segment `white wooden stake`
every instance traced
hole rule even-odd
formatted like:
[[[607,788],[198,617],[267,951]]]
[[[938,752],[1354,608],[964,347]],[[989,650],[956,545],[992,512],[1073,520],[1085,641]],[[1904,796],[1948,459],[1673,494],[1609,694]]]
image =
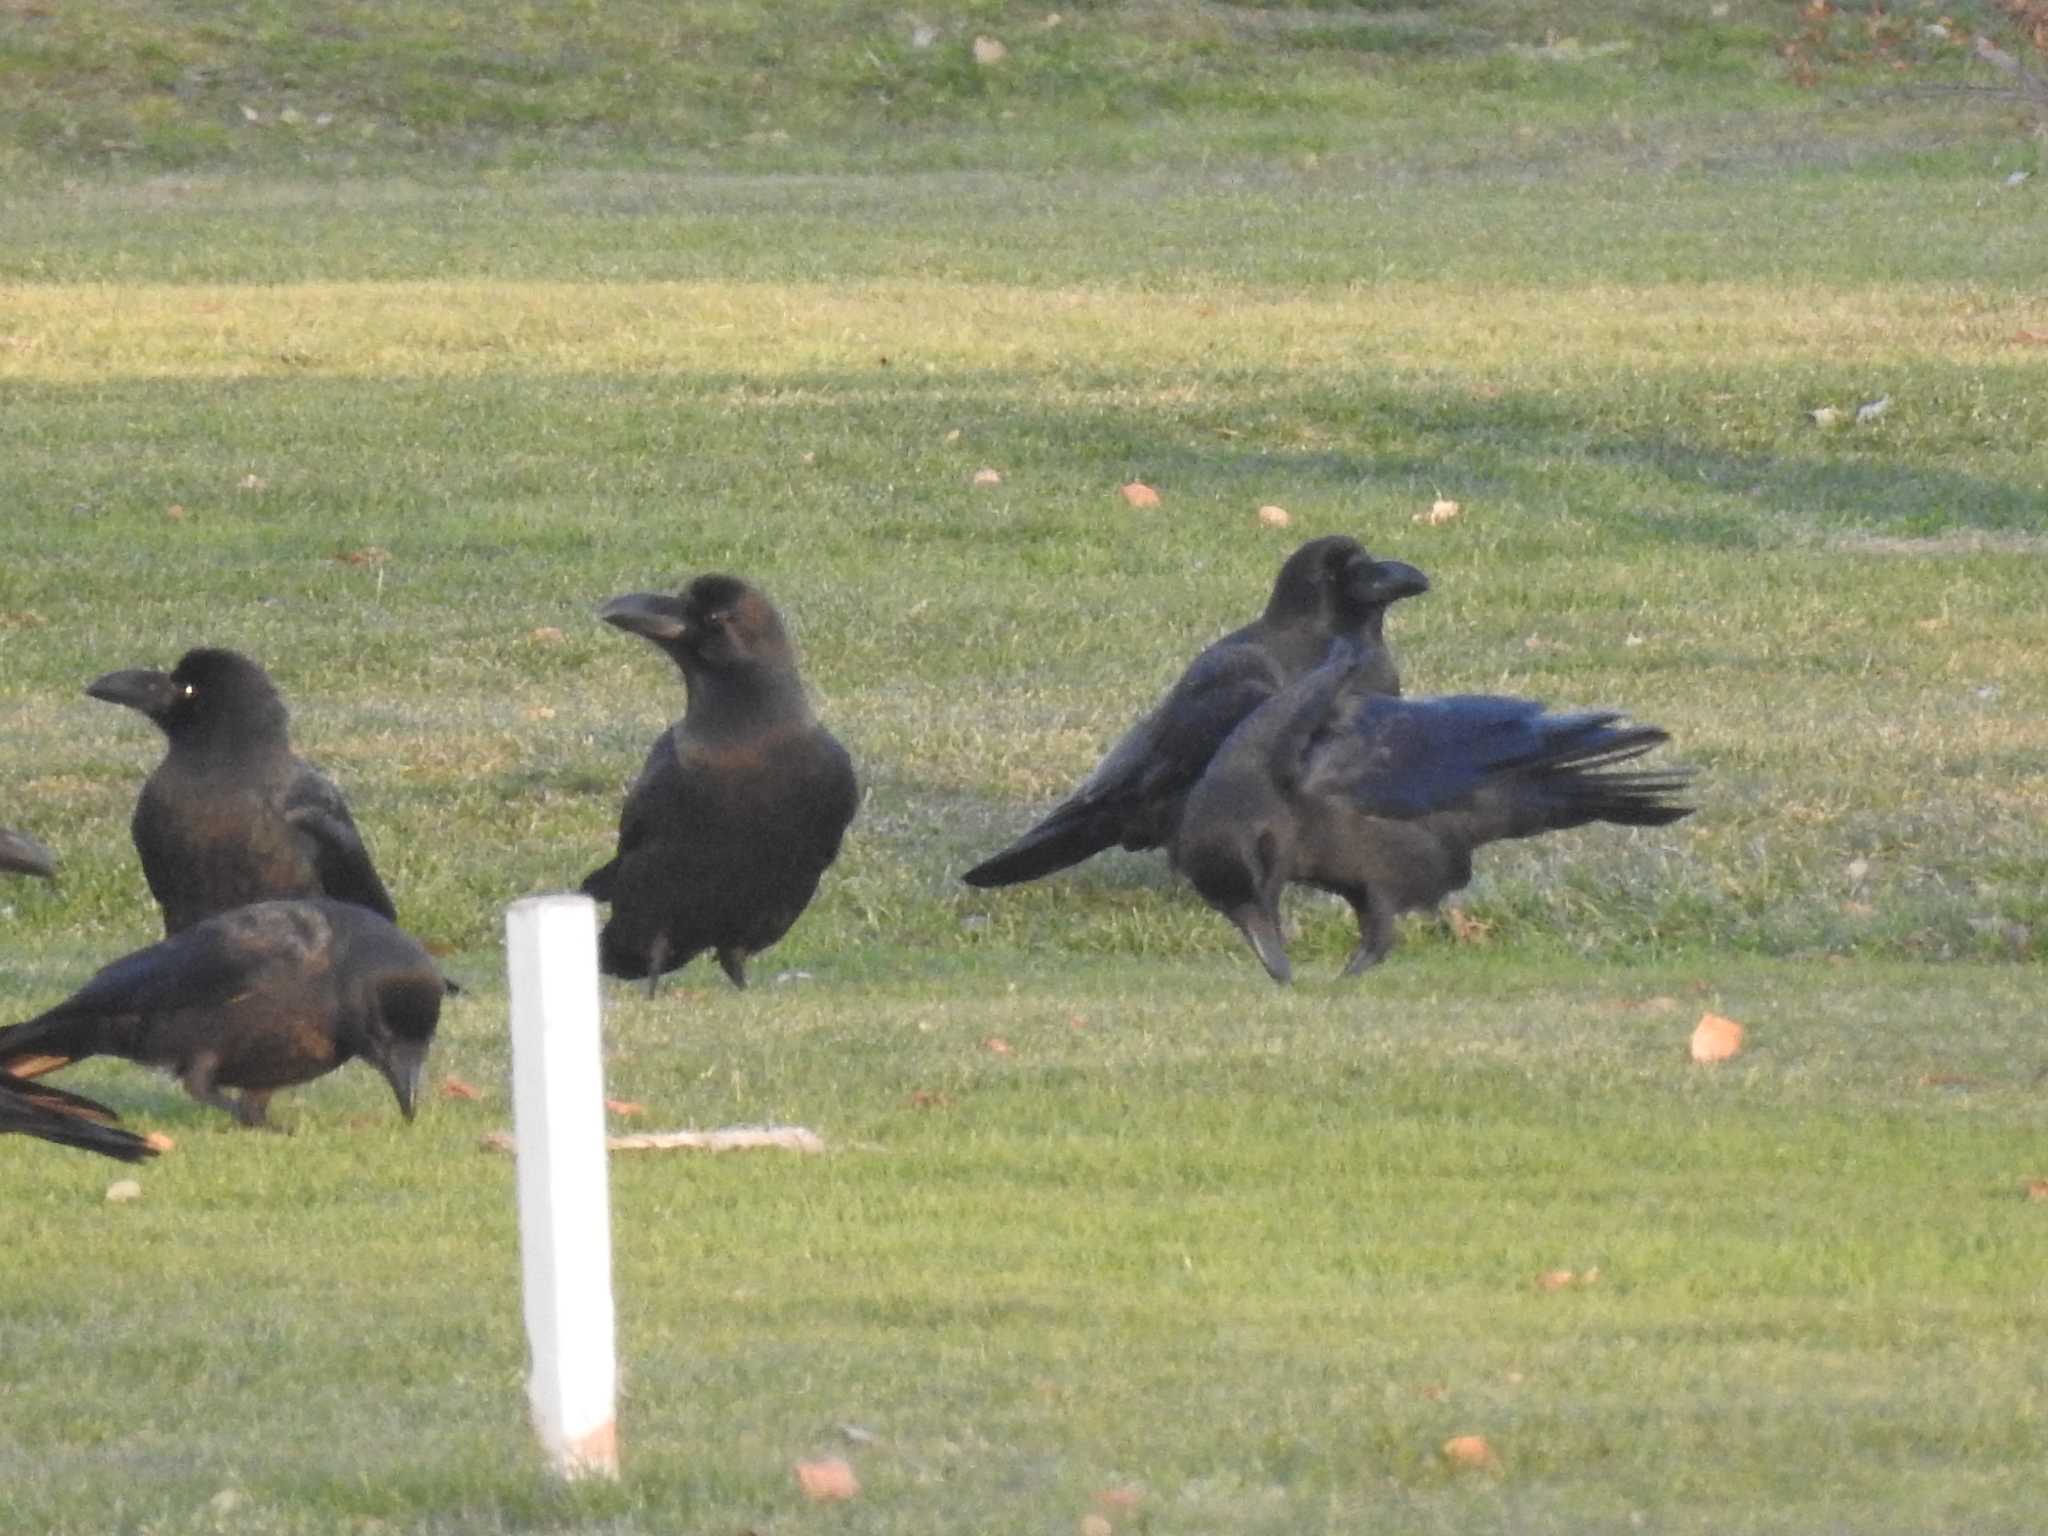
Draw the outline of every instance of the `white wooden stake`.
[[[536,1431],[558,1474],[569,1479],[590,1475],[617,1477],[616,1370],[602,1070],[595,905],[585,896],[563,894],[522,899],[508,908],[506,921],[518,1193],[526,1325],[533,1357],[529,1393]]]

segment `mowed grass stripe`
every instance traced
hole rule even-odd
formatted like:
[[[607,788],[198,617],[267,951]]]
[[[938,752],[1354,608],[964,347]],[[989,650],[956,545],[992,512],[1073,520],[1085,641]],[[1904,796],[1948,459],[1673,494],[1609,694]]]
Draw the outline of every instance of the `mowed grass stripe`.
[[[1737,283],[1557,287],[1398,283],[1305,298],[1213,287],[1177,296],[1133,291],[911,281],[799,284],[734,282],[597,284],[478,281],[305,283],[267,286],[49,284],[0,288],[0,380],[66,382],[112,379],[653,371],[736,366],[764,376],[851,367],[1058,369],[1274,367],[1480,370],[1524,367],[1538,357],[1552,370],[1628,370],[1739,356],[1747,368],[1827,358],[1836,366],[1934,361],[2048,367],[2048,351],[2026,338],[2048,326],[2043,302],[1940,284],[1845,290]]]

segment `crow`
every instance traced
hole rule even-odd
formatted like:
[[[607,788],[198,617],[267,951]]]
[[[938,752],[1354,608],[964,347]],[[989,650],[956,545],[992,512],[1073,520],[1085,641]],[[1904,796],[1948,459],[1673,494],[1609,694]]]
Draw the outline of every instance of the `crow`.
[[[56,868],[55,856],[36,839],[12,829],[0,828],[0,871],[54,879]]]
[[[613,598],[598,611],[601,620],[645,638],[668,655],[682,672],[686,689],[684,715],[657,738],[623,806],[616,855],[583,879],[581,891],[612,906],[599,942],[602,970],[621,979],[646,978],[651,996],[660,976],[710,949],[734,986],[746,986],[746,960],[780,940],[806,908],[857,809],[857,781],[849,754],[813,716],[780,615],[764,594],[735,576],[706,573],[675,595],[640,593]]]
[[[1602,772],[1669,740],[1658,727],[1624,724],[1616,712],[1547,714],[1535,700],[1476,695],[1401,700],[1379,692],[1376,659],[1346,650],[1261,707],[1231,735],[1190,797],[1171,856],[1205,901],[1237,925],[1272,978],[1285,984],[1292,976],[1279,927],[1279,897],[1288,883],[1306,883],[1345,897],[1356,913],[1361,938],[1344,971],[1353,976],[1379,962],[1392,947],[1396,914],[1433,905],[1470,881],[1472,851],[1486,843],[1601,822],[1655,827],[1677,821],[1693,809],[1668,800],[1688,783],[1685,772]]]
[[[156,1155],[156,1148],[142,1137],[112,1124],[119,1117],[92,1099],[0,1072],[0,1133],[25,1134],[55,1143],[92,1151],[127,1162],[139,1162]]]
[[[162,911],[166,936],[175,936],[207,918],[258,901],[321,897],[354,903],[394,923],[396,910],[336,785],[291,750],[286,704],[259,663],[229,649],[188,650],[171,673],[141,668],[104,674],[85,689],[90,696],[132,708],[149,718],[168,737],[168,750],[141,790],[130,826],[147,882]]]
[[[1255,709],[1321,662],[1340,639],[1355,643],[1370,687],[1392,696],[1401,692],[1398,671],[1382,635],[1387,607],[1430,588],[1424,573],[1398,560],[1375,561],[1354,538],[1330,535],[1304,544],[1282,566],[1265,610],[1258,620],[1214,642],[1197,656],[1158,706],[1131,728],[1071,795],[1009,847],[970,869],[960,878],[975,887],[996,887],[1032,880],[1074,865],[1116,844],[1135,852],[1171,844],[1186,798],[1225,739]]]
[[[443,996],[443,979],[424,948],[381,916],[355,904],[317,898],[256,903],[216,915],[101,968],[75,995],[33,1019],[0,1030],[0,1071],[30,1079],[94,1055],[110,1055],[165,1069],[178,1077],[191,1097],[225,1110],[244,1126],[263,1127],[273,1091],[310,1081],[359,1056],[386,1077],[407,1120],[412,1119]]]

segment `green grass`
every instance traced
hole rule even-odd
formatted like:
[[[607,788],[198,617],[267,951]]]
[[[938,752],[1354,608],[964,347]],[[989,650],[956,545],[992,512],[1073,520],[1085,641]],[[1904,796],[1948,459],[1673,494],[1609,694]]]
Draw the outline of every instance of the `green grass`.
[[[155,930],[125,824],[155,733],[80,692],[95,673],[225,642],[263,657],[293,700],[299,745],[343,781],[407,921],[471,987],[449,1006],[434,1068],[484,1088],[401,1125],[373,1075],[352,1069],[280,1102],[291,1138],[239,1135],[161,1080],[98,1064],[74,1080],[179,1141],[128,1206],[101,1200],[113,1166],[0,1140],[14,1234],[0,1265],[0,1429],[12,1528],[66,1532],[1074,1530],[1092,1514],[1121,1531],[2027,1531],[2048,1492],[2048,1310],[2039,1000],[2048,942],[2048,348],[2039,277],[2038,144],[2004,107],[1877,93],[1851,63],[1820,92],[1795,89],[1770,44],[1798,24],[1792,7],[1083,6],[1047,29],[1040,7],[340,8],[311,28],[285,7],[37,6],[1,8],[0,447],[0,816],[59,849],[62,882],[1,890],[0,1015],[40,1008]],[[1617,705],[1671,728],[1701,812],[1655,834],[1598,829],[1482,853],[1466,943],[1417,918],[1384,969],[1340,987],[1346,914],[1298,900],[1300,987],[1283,993],[1158,860],[1117,855],[1030,889],[976,894],[953,878],[1069,787],[1199,645],[1249,614],[1296,541],[1340,530],[1426,568],[1437,587],[1392,623],[1411,686]],[[791,617],[821,711],[856,754],[868,794],[842,860],[748,995],[694,971],[656,1000],[607,992],[608,1085],[662,1127],[780,1118],[819,1129],[827,1157],[622,1155],[614,1167],[627,1478],[612,1490],[548,1487],[524,1427],[510,1163],[478,1142],[508,1122],[500,911],[520,894],[569,886],[606,853],[622,786],[681,695],[658,655],[590,617],[599,600],[712,568],[753,576]],[[806,1507],[789,1464],[823,1452],[850,1456],[865,1487],[850,1507]],[[1702,1008],[1749,1025],[1745,1054],[1711,1071],[1684,1059]],[[1805,413],[1883,396],[1880,422],[1825,431]],[[1483,1433],[1499,1469],[1454,1473],[1438,1448]],[[977,32],[1011,47],[1000,72],[966,62]],[[1599,1269],[1597,1282],[1545,1293],[1539,1273]],[[1164,498],[1138,513],[1115,490],[1136,477]]]

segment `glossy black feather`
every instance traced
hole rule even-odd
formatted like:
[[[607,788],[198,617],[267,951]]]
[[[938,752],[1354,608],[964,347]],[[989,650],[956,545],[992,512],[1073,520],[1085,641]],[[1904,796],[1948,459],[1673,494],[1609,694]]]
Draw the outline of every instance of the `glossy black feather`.
[[[1279,895],[1290,882],[1310,884],[1346,897],[1358,916],[1361,938],[1346,973],[1372,966],[1390,950],[1397,913],[1433,905],[1471,878],[1473,852],[1484,844],[1600,822],[1659,827],[1687,815],[1691,808],[1670,799],[1688,783],[1684,773],[1616,770],[1669,739],[1660,728],[1628,724],[1612,712],[1547,715],[1535,701],[1491,696],[1400,699],[1378,695],[1352,655],[1341,653],[1259,709],[1234,732],[1190,797],[1173,858],[1207,901],[1237,924],[1276,980],[1289,977],[1278,919]]]
[[[425,1059],[437,1025],[444,987],[434,962],[419,944],[379,915],[357,905],[323,898],[259,903],[214,916],[103,967],[69,998],[34,1018],[0,1031],[0,1070],[28,1079],[90,1056],[115,1056],[172,1072],[195,1098],[225,1109],[245,1124],[262,1124],[271,1092],[317,1078],[360,1056],[385,1076],[408,1119],[414,1111]],[[226,1089],[243,1090],[239,1101],[227,1097]]]
[[[1393,695],[1400,692],[1398,671],[1383,638],[1384,613],[1393,602],[1428,589],[1422,573],[1398,561],[1374,561],[1354,539],[1335,535],[1306,543],[1284,563],[1262,616],[1202,650],[1157,706],[1127,732],[1074,793],[1008,847],[961,876],[971,886],[994,887],[1040,878],[1116,845],[1136,852],[1170,844],[1188,795],[1223,742],[1250,713],[1321,662],[1339,642],[1353,646],[1372,687]]]
[[[0,872],[28,875],[45,879],[53,879],[56,871],[56,857],[41,843],[27,834],[8,828],[0,828]]]
[[[291,749],[286,704],[260,664],[234,651],[204,648],[187,652],[170,674],[141,669],[105,674],[88,687],[88,694],[131,707],[151,719],[167,736],[167,753],[142,788],[130,826],[147,882],[161,909],[167,935],[174,935],[213,915],[259,901],[323,896],[361,906],[393,922],[396,910],[337,786]]]
[[[681,594],[629,594],[606,603],[599,616],[656,644],[681,670],[687,692],[684,714],[656,739],[624,803],[616,853],[583,879],[582,890],[612,907],[599,942],[602,969],[617,977],[656,979],[710,949],[735,985],[745,986],[747,960],[781,939],[809,904],[856,811],[859,791],[849,754],[812,714],[781,617],[763,593],[730,575],[699,576]]]
[[[118,1117],[110,1109],[82,1096],[0,1071],[0,1133],[22,1134],[129,1162],[140,1162],[157,1154],[143,1137],[112,1124]]]

